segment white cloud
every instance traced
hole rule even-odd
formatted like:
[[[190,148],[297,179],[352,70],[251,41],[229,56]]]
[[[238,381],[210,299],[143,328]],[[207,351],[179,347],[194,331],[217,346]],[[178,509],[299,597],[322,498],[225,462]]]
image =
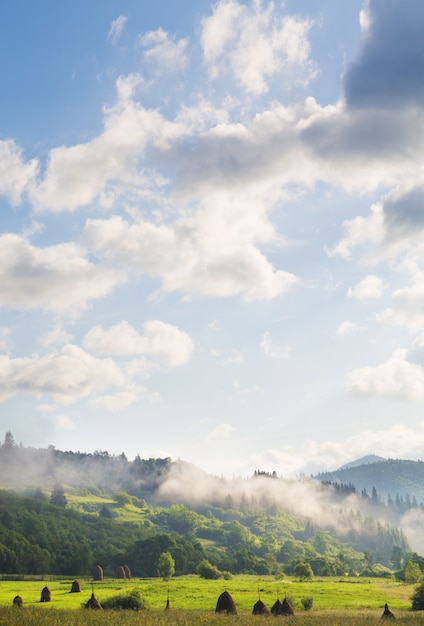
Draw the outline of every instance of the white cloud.
[[[346,320],[339,325],[336,332],[338,336],[344,336],[348,335],[355,334],[364,330],[363,326],[357,323]]]
[[[120,15],[119,17],[112,22],[108,34],[108,38],[113,44],[117,44],[120,37],[124,28],[128,18],[124,15]]]
[[[0,327],[0,351],[5,352],[6,352],[10,349],[11,345],[11,329],[6,327]]]
[[[423,272],[417,271],[412,280],[412,285],[396,290],[392,295],[392,299],[391,306],[387,308],[376,316],[379,321],[389,323],[400,326],[404,326],[413,330],[420,330],[424,329],[424,295]]]
[[[310,21],[290,16],[282,17],[276,14],[273,3],[269,3],[264,9],[260,2],[252,2],[251,6],[231,0],[221,0],[214,5],[212,15],[202,20],[202,29],[201,38],[205,62],[209,65],[210,75],[214,78],[230,70],[233,77],[245,91],[251,94],[259,95],[267,92],[269,88],[268,81],[278,75],[280,80],[289,79],[293,83],[307,84],[315,75],[317,70],[309,57],[310,45],[307,36],[312,25]]]
[[[122,272],[95,265],[88,260],[85,250],[73,243],[65,243],[42,248],[35,247],[25,238],[12,234],[1,234],[0,239],[0,301],[3,307],[25,310],[39,308],[60,312],[75,311],[85,307],[89,301],[108,295],[118,283],[124,281]]]
[[[128,323],[124,321],[108,329],[98,326],[93,327],[85,336],[83,341],[86,348],[95,354],[102,355],[122,356],[147,355],[157,358],[168,365],[172,366],[185,364],[189,361],[195,346],[187,333],[172,325],[156,320],[151,320],[143,323],[143,333],[141,334]]]
[[[30,187],[30,198],[36,210],[53,212],[72,211],[84,206],[97,202],[106,207],[111,206],[122,194],[150,197],[151,191],[165,183],[156,172],[144,172],[139,166],[147,146],[166,148],[168,144],[168,133],[172,134],[174,141],[181,131],[180,125],[168,123],[157,110],[147,110],[133,100],[134,91],[143,83],[140,75],[130,75],[117,79],[118,100],[115,106],[105,110],[104,130],[100,135],[87,142],[68,147],[64,146],[55,148],[50,151],[44,178]]]
[[[264,354],[269,358],[277,360],[282,359],[287,359],[290,354],[290,348],[286,345],[279,345],[274,343],[270,334],[267,330],[262,336],[260,346]]]
[[[48,333],[42,336],[36,337],[39,344],[46,348],[48,348],[53,345],[71,343],[73,338],[71,334],[67,332],[64,328],[58,326]]]
[[[116,215],[109,220],[88,220],[85,229],[87,239],[97,252],[135,272],[145,273],[162,278],[162,288],[165,292],[180,291],[219,296],[241,295],[248,301],[274,298],[290,289],[300,281],[292,274],[281,270],[276,270],[255,244],[264,241],[272,241],[275,236],[271,224],[264,218],[260,209],[260,198],[236,198],[216,193],[204,199],[204,204],[191,216],[177,220],[173,226],[159,225],[143,222],[131,225]],[[247,212],[247,203],[255,209]]]
[[[404,350],[397,350],[391,356],[389,360],[375,367],[366,367],[355,369],[348,373],[347,378],[347,388],[350,393],[363,396],[378,396],[401,400],[419,400],[424,398],[424,368],[420,365],[407,360],[407,352]]]
[[[161,28],[155,31],[150,31],[146,33],[139,38],[139,44],[144,47],[147,48],[144,53],[144,59],[150,63],[153,63],[158,70],[162,72],[173,72],[184,69],[187,63],[186,50],[188,41],[182,38],[175,43],[166,31]]]
[[[215,429],[209,432],[206,436],[206,441],[226,441],[230,439],[235,429],[231,424],[227,423],[223,423],[218,425]]]
[[[74,345],[65,345],[60,352],[51,352],[41,357],[37,355],[30,357],[12,359],[6,356],[0,356],[0,398],[4,400],[17,394],[31,394],[37,397],[43,394],[51,396],[56,400],[62,402],[73,402],[81,398],[103,391],[108,387],[125,386],[126,382],[124,375],[117,365],[110,359],[98,359]]]
[[[19,204],[23,194],[26,190],[28,186],[34,179],[38,170],[38,162],[34,159],[26,163],[22,160],[22,151],[13,140],[0,140],[0,195],[6,196],[14,206]]]
[[[345,464],[370,454],[378,455],[384,458],[399,458],[422,459],[422,452],[424,445],[424,421],[411,427],[398,423],[385,426],[382,430],[366,429],[346,437],[343,441],[326,440],[322,441],[307,439],[298,447],[291,446],[269,449],[251,455],[247,462],[247,467],[258,467],[267,471],[275,471],[282,477],[293,477],[303,473],[307,475],[314,474],[320,471],[333,471]]]
[[[98,396],[90,401],[90,406],[99,409],[107,410],[113,412],[125,409],[133,404],[137,401],[139,395],[140,389],[129,391],[124,391],[111,395]]]
[[[225,366],[230,365],[241,365],[243,362],[243,356],[240,352],[236,350],[232,350],[229,355],[221,355],[217,350],[212,350],[211,353],[215,358],[218,358],[220,363]]]
[[[55,419],[55,425],[57,429],[62,430],[70,431],[75,429],[75,425],[72,421],[68,416],[61,414],[63,415],[58,415]]]
[[[354,286],[353,288],[349,288],[348,292],[348,296],[360,300],[380,298],[382,295],[384,287],[384,283],[382,279],[378,276],[374,275],[368,275]]]

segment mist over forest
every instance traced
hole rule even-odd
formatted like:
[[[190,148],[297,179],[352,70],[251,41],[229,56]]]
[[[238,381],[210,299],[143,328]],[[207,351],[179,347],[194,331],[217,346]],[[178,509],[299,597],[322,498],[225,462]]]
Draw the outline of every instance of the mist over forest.
[[[240,510],[246,513],[264,512],[269,515],[277,515],[282,511],[342,537],[375,533],[376,525],[381,524],[401,532],[413,550],[424,553],[424,540],[420,531],[424,518],[423,504],[418,504],[415,496],[385,500],[375,487],[369,492],[356,489],[353,483],[331,482],[325,475],[322,480],[315,478],[286,479],[274,473],[255,470],[250,478],[235,477],[231,479],[212,475],[182,460],[174,461],[170,458],[142,459],[138,454],[131,462],[125,454],[113,455],[101,450],[88,453],[56,450],[53,446],[38,449],[15,444],[12,432],[7,432],[0,448],[0,486],[30,495],[41,489],[51,491],[54,485],[61,484],[65,490],[110,495],[122,491],[155,506],[185,505],[195,510],[202,510],[206,505]]]

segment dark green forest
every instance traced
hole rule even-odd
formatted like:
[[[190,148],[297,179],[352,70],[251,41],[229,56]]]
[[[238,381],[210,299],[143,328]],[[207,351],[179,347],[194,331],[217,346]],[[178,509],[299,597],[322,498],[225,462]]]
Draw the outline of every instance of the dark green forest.
[[[161,496],[161,488],[176,465],[169,459],[127,459],[124,454],[116,456],[99,451],[93,453],[63,452],[50,448],[38,450],[15,444],[11,433],[7,433],[0,451],[0,574],[51,574],[89,577],[95,565],[101,565],[106,575],[113,576],[120,565],[126,563],[135,577],[159,576],[158,564],[161,554],[169,552],[175,562],[175,575],[201,573],[204,577],[229,576],[240,573],[263,575],[294,574],[302,569],[299,565],[309,564],[314,575],[367,575],[390,576],[394,570],[401,578],[406,564],[412,560],[424,569],[424,560],[410,549],[404,534],[387,520],[392,513],[377,495],[358,494],[353,485],[323,485],[316,481],[287,481],[258,470],[250,479],[243,481],[237,495],[232,482],[218,481],[220,488],[196,503],[169,500],[169,493]],[[295,511],[288,493],[301,497],[315,497],[321,508],[308,516]],[[188,498],[191,487],[183,484],[181,499]],[[198,486],[207,476],[201,473],[196,475]]]
[[[389,459],[352,467],[341,468],[336,471],[319,473],[316,478],[324,482],[355,485],[356,490],[360,492],[364,491],[371,496],[374,489],[378,493],[379,499],[387,503],[394,503],[398,506],[403,507],[414,506],[418,504],[422,506],[424,499],[424,461],[418,461]]]

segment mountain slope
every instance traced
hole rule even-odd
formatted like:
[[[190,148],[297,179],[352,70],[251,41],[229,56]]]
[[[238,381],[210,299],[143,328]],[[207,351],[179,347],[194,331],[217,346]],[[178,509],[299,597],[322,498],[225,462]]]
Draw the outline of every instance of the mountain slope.
[[[362,464],[358,466],[345,466],[335,471],[319,473],[316,478],[322,482],[327,482],[343,484],[352,484],[359,493],[365,489],[370,496],[374,486],[382,499],[386,500],[390,497],[394,499],[398,496],[403,498],[407,497],[411,499],[415,497],[419,504],[424,501],[424,462],[407,460],[381,460],[377,462]]]

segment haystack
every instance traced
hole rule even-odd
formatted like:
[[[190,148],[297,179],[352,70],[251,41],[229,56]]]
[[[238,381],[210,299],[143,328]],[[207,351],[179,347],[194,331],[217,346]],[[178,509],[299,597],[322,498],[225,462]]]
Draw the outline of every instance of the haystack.
[[[20,595],[16,595],[13,600],[13,605],[21,607],[23,605],[23,601],[21,596]]]
[[[387,603],[386,603],[384,607],[384,610],[382,615],[382,619],[395,619],[395,616],[390,610]]]
[[[130,580],[131,578],[131,571],[128,565],[124,564],[123,566],[125,573],[127,579]]]
[[[271,614],[276,616],[277,615],[280,613],[281,605],[281,603],[279,599],[277,597],[277,599],[271,608]]]
[[[78,580],[74,580],[71,587],[70,593],[82,592],[81,591],[80,584]]]
[[[117,579],[126,579],[126,575],[124,567],[121,565],[117,567],[116,571],[116,575],[115,575]]]
[[[259,598],[257,602],[254,604],[252,612],[253,615],[270,615],[270,611],[263,602],[263,601]]]
[[[41,593],[40,602],[50,602],[51,600],[51,593],[50,589],[46,586],[42,589]]]
[[[293,609],[287,599],[285,598],[281,604],[281,606],[278,614],[281,615],[294,615],[294,613]]]
[[[228,614],[237,614],[237,611],[235,603],[228,591],[224,591],[218,598],[216,606],[216,613],[225,612]]]
[[[88,609],[102,609],[102,607],[100,603],[95,596],[93,591],[90,598],[85,605],[85,608]]]
[[[93,580],[96,581],[103,581],[103,570],[101,566],[99,565],[98,565],[94,568],[93,573]]]

